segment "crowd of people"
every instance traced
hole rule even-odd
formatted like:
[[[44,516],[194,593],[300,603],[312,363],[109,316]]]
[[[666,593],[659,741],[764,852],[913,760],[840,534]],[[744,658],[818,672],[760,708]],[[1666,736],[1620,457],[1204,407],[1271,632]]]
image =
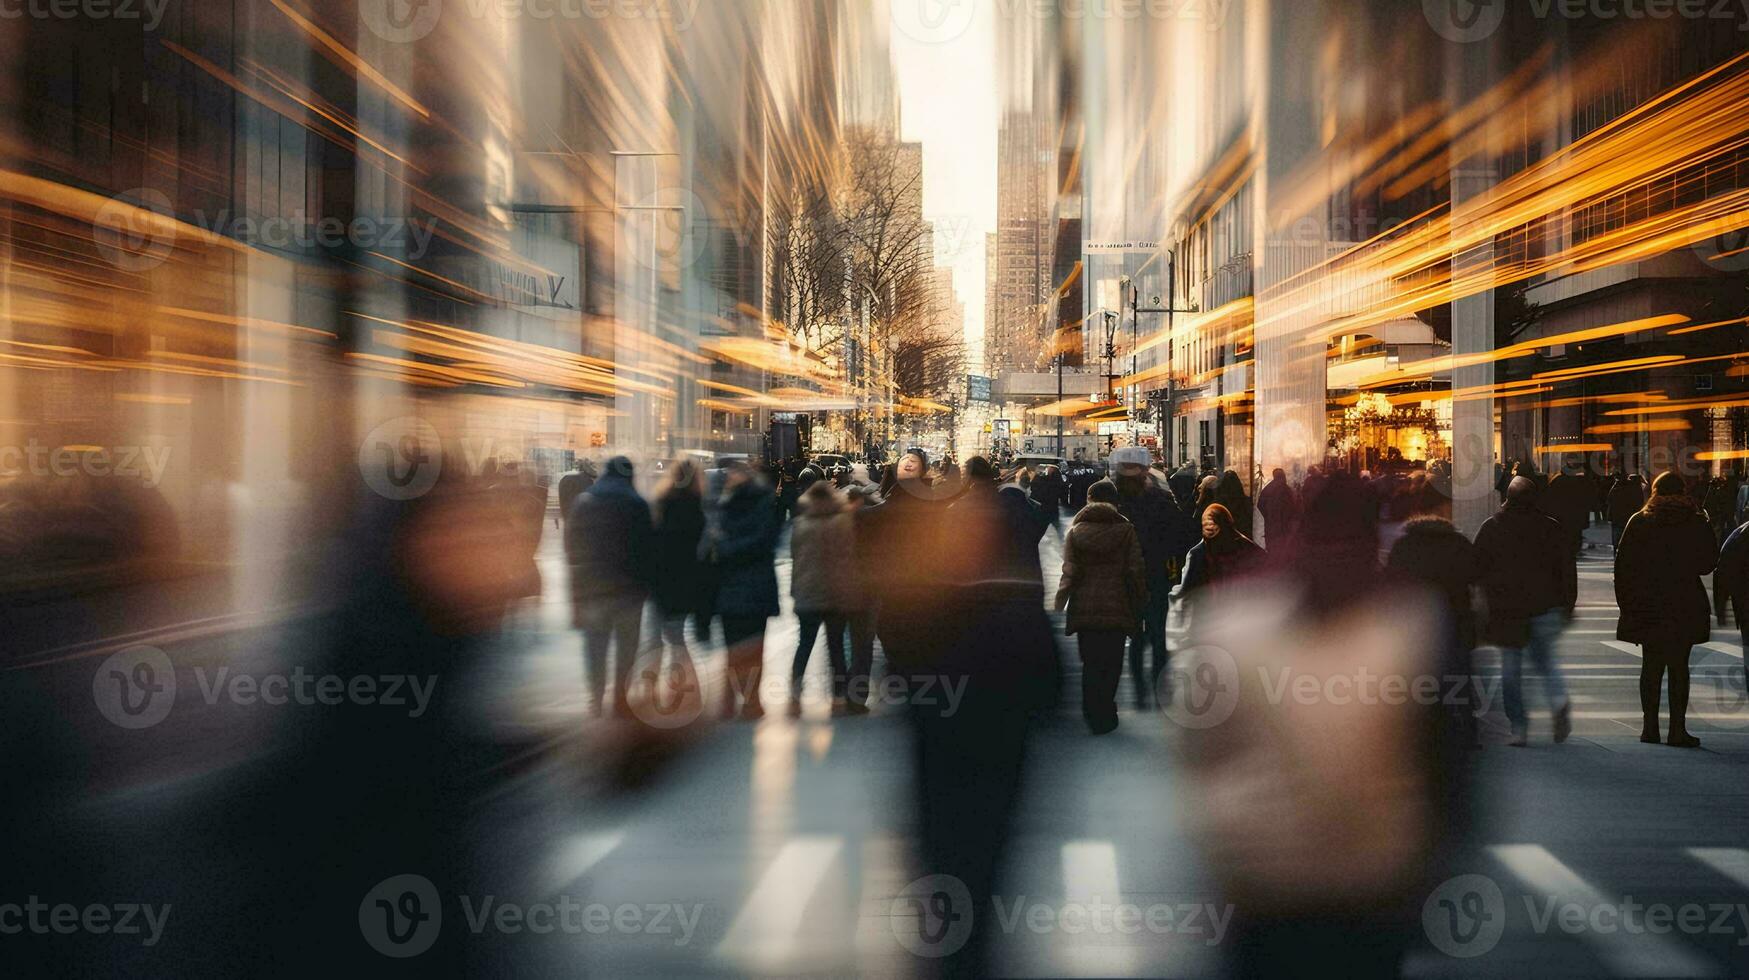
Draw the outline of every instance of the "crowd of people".
[[[689,458],[670,463],[648,502],[633,487],[631,462],[621,458],[568,475],[558,483],[577,628],[582,631],[587,688],[598,711],[625,714],[647,602],[659,613],[656,646],[673,671],[691,663],[685,625],[706,642],[719,622],[728,656],[722,712],[749,719],[764,714],[761,687],[767,622],[781,613],[776,565],[780,535],[789,523],[793,609],[800,626],[790,671],[788,712],[799,715],[805,672],[824,643],[833,714],[867,714],[878,638],[891,674],[961,656],[941,635],[944,598],[977,582],[1050,600],[1083,663],[1082,712],[1091,731],[1104,734],[1118,727],[1116,700],[1126,660],[1138,709],[1169,690],[1167,620],[1174,602],[1185,611],[1283,565],[1307,528],[1306,503],[1337,481],[1365,527],[1401,520],[1403,531],[1383,563],[1393,578],[1427,585],[1448,614],[1444,653],[1453,670],[1469,676],[1470,652],[1482,642],[1502,650],[1503,706],[1513,746],[1529,741],[1524,665],[1540,676],[1557,743],[1571,732],[1571,707],[1554,647],[1577,602],[1576,563],[1587,527],[1607,521],[1614,545],[1620,640],[1642,646],[1643,740],[1681,746],[1699,744],[1687,728],[1690,649],[1709,639],[1711,622],[1749,603],[1749,544],[1734,478],[1689,484],[1672,472],[1647,485],[1638,473],[1599,478],[1573,467],[1547,477],[1523,462],[1501,467],[1501,509],[1469,540],[1449,521],[1449,473],[1441,469],[1354,476],[1313,467],[1298,486],[1276,468],[1253,500],[1236,472],[1167,471],[1143,447],[1114,451],[1104,479],[1073,479],[1054,466],[1003,472],[983,457],[950,467],[912,449],[864,482],[802,462],[777,469],[775,486],[740,459],[708,472]],[[987,525],[978,558],[1003,575],[947,575],[950,556],[969,560],[973,512]],[[1062,536],[1062,575],[1047,595],[1036,546],[1053,529]],[[1475,702],[1452,713],[1466,743],[1476,743]],[[1710,604],[1701,578],[1719,572]],[[1667,689],[1668,726],[1660,724]]]

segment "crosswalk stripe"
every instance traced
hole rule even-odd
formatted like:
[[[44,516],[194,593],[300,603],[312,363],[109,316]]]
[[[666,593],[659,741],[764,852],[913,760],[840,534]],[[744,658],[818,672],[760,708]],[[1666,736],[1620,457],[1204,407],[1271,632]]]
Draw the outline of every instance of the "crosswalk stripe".
[[[1620,652],[1625,653],[1639,659],[1643,659],[1643,653],[1637,645],[1617,640],[1603,640],[1602,644]]]
[[[565,843],[544,873],[542,885],[544,894],[555,893],[580,879],[623,842],[624,833],[611,832],[577,835]]]
[[[801,926],[814,894],[836,862],[844,842],[837,836],[800,836],[787,842],[766,870],[714,952],[717,958],[733,962],[755,974],[792,971],[802,950]]]
[[[1651,933],[1601,932],[1590,931],[1583,934],[1599,956],[1610,965],[1617,975],[1669,977],[1713,976],[1718,972],[1711,962],[1694,953],[1690,948],[1665,936]],[[1490,852],[1522,882],[1545,899],[1552,898],[1559,904],[1574,904],[1588,908],[1619,903],[1611,900],[1540,845],[1503,845],[1489,848]]]
[[[1687,853],[1735,882],[1742,887],[1749,888],[1749,851],[1741,848],[1687,848]]]
[[[1076,840],[1061,845],[1061,860],[1065,903],[1096,904],[1117,904],[1121,898],[1115,847],[1111,841]],[[1053,954],[1065,974],[1087,976],[1118,976],[1137,975],[1139,949],[1132,942],[1120,941],[1100,944],[1061,942],[1054,944]]]
[[[1710,642],[1701,644],[1702,648],[1725,654],[1740,660],[1744,658],[1743,648],[1739,645],[1722,642]]]

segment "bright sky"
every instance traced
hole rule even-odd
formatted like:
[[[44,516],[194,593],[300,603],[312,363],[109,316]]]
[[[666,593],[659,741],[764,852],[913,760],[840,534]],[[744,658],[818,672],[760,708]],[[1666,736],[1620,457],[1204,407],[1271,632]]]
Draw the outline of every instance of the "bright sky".
[[[953,267],[956,292],[966,305],[966,328],[975,366],[981,362],[986,282],[985,235],[996,228],[997,100],[995,73],[993,4],[961,4],[960,10],[974,11],[970,23],[947,38],[932,38],[896,16],[890,42],[899,83],[902,138],[924,143],[924,214],[935,224],[937,263]],[[920,0],[891,0],[895,4],[916,4]]]

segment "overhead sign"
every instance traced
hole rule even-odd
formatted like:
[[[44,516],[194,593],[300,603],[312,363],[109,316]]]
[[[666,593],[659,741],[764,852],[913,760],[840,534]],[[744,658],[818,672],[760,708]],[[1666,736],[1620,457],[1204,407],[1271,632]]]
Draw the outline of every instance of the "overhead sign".
[[[992,398],[993,379],[989,376],[974,375],[967,375],[968,401],[975,402],[990,402]]]
[[[1083,253],[1153,253],[1161,250],[1161,243],[1154,241],[1139,241],[1099,242],[1089,241],[1083,244]]]

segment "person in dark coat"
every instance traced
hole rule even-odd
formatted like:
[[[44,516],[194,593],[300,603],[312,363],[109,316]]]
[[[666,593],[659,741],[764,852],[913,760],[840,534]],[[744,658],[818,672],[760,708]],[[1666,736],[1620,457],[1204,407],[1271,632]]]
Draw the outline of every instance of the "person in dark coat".
[[[1288,482],[1286,472],[1281,468],[1274,468],[1271,480],[1258,495],[1256,509],[1263,518],[1265,543],[1271,550],[1290,543],[1299,519],[1298,494]]]
[[[962,882],[973,907],[939,911],[970,920],[970,934],[957,949],[943,947],[939,961],[944,975],[989,976],[989,940],[996,932],[995,887],[1024,783],[1024,762],[1033,713],[1046,705],[1054,687],[1057,651],[1045,604],[1037,549],[1048,525],[1017,487],[996,488],[996,467],[980,456],[964,465],[966,491],[947,508],[933,507],[937,537],[932,559],[921,554],[906,573],[933,580],[941,614],[931,626],[941,639],[926,650],[927,660],[902,665],[907,679],[935,679],[935,687],[956,686],[963,692],[959,704],[914,685],[906,712],[914,740],[921,874],[948,875]],[[879,613],[885,630],[887,606]]]
[[[1216,503],[1208,506],[1202,514],[1201,539],[1187,554],[1184,573],[1179,591],[1180,599],[1187,598],[1205,588],[1224,589],[1235,581],[1257,573],[1264,569],[1265,551],[1237,529],[1236,521],[1224,505]]]
[[[1686,491],[1682,476],[1668,471],[1655,480],[1651,497],[1625,528],[1615,559],[1615,591],[1620,613],[1616,638],[1643,646],[1640,690],[1643,720],[1641,742],[1659,742],[1659,702],[1664,673],[1669,673],[1670,719],[1666,745],[1695,748],[1700,743],[1685,727],[1690,683],[1688,662],[1692,646],[1709,641],[1711,630],[1710,604],[1701,577],[1713,572],[1719,558],[1710,521]]]
[[[739,697],[741,718],[760,718],[764,713],[760,696],[766,620],[781,613],[775,567],[775,552],[781,523],[771,504],[771,492],[745,463],[734,461],[726,466],[723,494],[716,511],[716,521],[706,548],[718,580],[715,610],[722,620],[726,652],[725,716],[733,717]]]
[[[614,659],[613,712],[627,716],[627,688],[633,661],[639,649],[643,608],[651,589],[654,530],[649,506],[632,485],[633,466],[625,456],[612,458],[601,477],[575,501],[565,529],[565,545],[571,572],[574,624],[582,629],[587,685],[598,715],[606,711],[605,689],[610,645]]]
[[[1430,590],[1438,599],[1444,617],[1439,638],[1443,706],[1448,706],[1448,729],[1455,745],[1466,748],[1478,745],[1476,710],[1483,706],[1474,681],[1472,653],[1478,639],[1470,589],[1481,582],[1481,563],[1474,545],[1447,520],[1437,517],[1420,517],[1405,523],[1403,534],[1393,546],[1387,562],[1387,571],[1398,584],[1415,584]]]
[[[1122,671],[1125,639],[1139,631],[1147,601],[1147,577],[1136,529],[1117,510],[1122,497],[1110,481],[1100,481],[1089,488],[1089,504],[1076,515],[1063,547],[1062,573],[1054,601],[1054,609],[1067,611],[1066,634],[1076,636],[1083,669],[1082,706],[1084,720],[1094,734],[1106,734],[1118,726],[1115,698]]]
[[[1526,653],[1544,676],[1545,691],[1554,716],[1554,741],[1563,742],[1571,730],[1569,700],[1555,656],[1555,644],[1566,622],[1571,621],[1577,597],[1576,557],[1560,524],[1536,508],[1540,486],[1529,477],[1517,476],[1509,483],[1506,504],[1480,528],[1476,540],[1488,605],[1487,640],[1502,648],[1502,679],[1506,714],[1512,729],[1511,746],[1527,745],[1528,718],[1523,701],[1522,667]]]
[[[1044,466],[1033,480],[1030,490],[1030,498],[1052,525],[1056,524],[1061,515],[1062,509],[1069,495],[1067,483],[1056,466]]]
[[[1628,522],[1645,504],[1647,496],[1642,478],[1637,473],[1618,478],[1607,495],[1606,512],[1612,531],[1612,546],[1619,548],[1620,540]]]
[[[791,593],[799,623],[798,644],[792,663],[790,715],[800,716],[802,683],[806,668],[823,625],[830,659],[834,713],[842,710],[846,700],[847,669],[846,646],[849,613],[859,604],[854,595],[856,566],[854,516],[847,510],[843,498],[826,482],[817,482],[801,495],[792,527],[790,549],[792,558]]]
[[[654,597],[662,622],[662,641],[675,667],[680,667],[680,658],[690,658],[684,636],[684,624],[687,616],[698,616],[704,611],[700,599],[706,592],[706,575],[698,554],[707,527],[703,504],[704,474],[696,462],[683,456],[670,464],[655,492],[654,509],[655,522]]]
[[[1136,707],[1143,708],[1149,703],[1149,691],[1154,691],[1167,668],[1169,658],[1165,630],[1174,567],[1193,544],[1186,513],[1177,507],[1170,493],[1160,488],[1148,473],[1152,454],[1144,447],[1124,447],[1111,454],[1112,480],[1120,493],[1119,511],[1135,528],[1141,545],[1149,593],[1141,630],[1131,636],[1128,648],[1128,659]],[[1153,649],[1151,666],[1144,660],[1147,647]]]
[[[1248,538],[1254,537],[1254,523],[1253,502],[1245,490],[1241,478],[1237,472],[1229,469],[1222,474],[1218,482],[1215,497],[1215,502],[1222,504],[1230,513],[1238,530]]]
[[[560,519],[567,519],[571,513],[576,498],[590,489],[598,478],[596,466],[591,460],[584,458],[577,461],[576,470],[562,475],[558,483],[557,491]]]
[[[1539,509],[1561,524],[1570,548],[1576,556],[1582,548],[1584,531],[1589,527],[1591,513],[1596,506],[1595,489],[1589,478],[1578,467],[1568,466],[1551,480],[1546,489],[1539,497]]]
[[[1720,553],[1713,581],[1713,593],[1716,617],[1720,626],[1727,626],[1727,604],[1736,617],[1744,649],[1749,649],[1749,522],[1737,527],[1726,539]],[[1749,690],[1749,660],[1744,663],[1745,679],[1745,690]]]

